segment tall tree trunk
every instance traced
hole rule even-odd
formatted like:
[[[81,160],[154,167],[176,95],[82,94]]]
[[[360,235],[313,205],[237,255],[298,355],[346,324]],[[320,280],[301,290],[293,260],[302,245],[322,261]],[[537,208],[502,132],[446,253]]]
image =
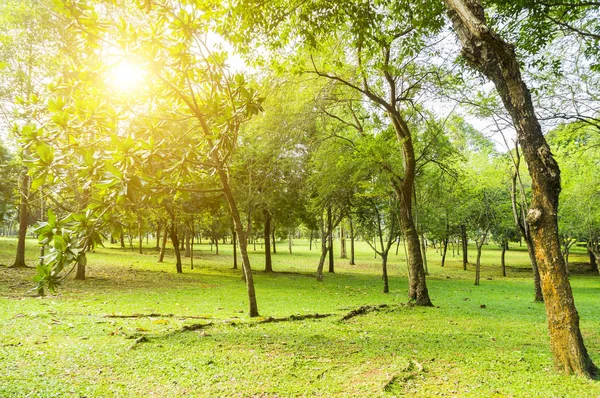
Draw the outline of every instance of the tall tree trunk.
[[[293,240],[293,232],[290,231],[288,235],[288,245],[289,253],[292,254]]]
[[[15,260],[12,267],[26,267],[25,257],[26,239],[29,217],[28,207],[29,185],[29,176],[27,173],[27,169],[23,169],[21,177],[21,185],[19,191],[19,196],[20,200],[19,205],[19,223],[17,247]]]
[[[190,246],[190,267],[193,271],[194,267],[194,247],[195,233],[194,220],[193,216],[191,216],[190,225],[190,233],[191,237]]]
[[[345,259],[347,258],[346,243],[345,231],[342,223],[340,226],[340,258]]]
[[[486,25],[484,10],[479,0],[444,0],[449,10],[450,17],[462,46],[462,54],[468,63],[493,81],[505,107],[511,116],[532,179],[532,201],[526,220],[529,226],[540,275],[550,334],[550,344],[556,366],[566,372],[593,377],[597,375],[598,369],[591,360],[584,345],[579,325],[579,317],[575,306],[571,288],[560,251],[557,220],[558,202],[560,190],[560,170],[546,142],[535,112],[529,91],[522,79],[519,64],[513,46],[507,43]]]
[[[164,261],[164,258],[166,250],[166,245],[168,234],[168,225],[165,221],[164,233],[163,234],[161,246],[159,254],[159,257],[158,262],[161,263]]]
[[[382,276],[384,284],[383,294],[384,293],[389,293],[389,284],[387,267],[388,253],[382,253]]]
[[[443,243],[443,247],[441,263],[441,267],[444,267],[445,263],[446,253],[447,255],[448,241],[449,239],[447,235],[444,239]]]
[[[182,263],[179,243],[179,238],[177,234],[177,231],[175,219],[173,218],[171,222],[170,235],[176,258],[176,269],[177,273],[182,273]]]
[[[185,250],[184,251],[184,257],[190,257],[191,253],[191,249],[190,245],[191,241],[191,234],[189,230],[190,229],[187,229],[184,235],[185,244],[184,245]]]
[[[404,195],[396,193],[401,201],[400,211],[399,211],[402,230],[405,240],[409,273],[409,290],[408,295],[410,299],[415,300],[415,304],[422,306],[431,306],[433,305],[429,297],[426,281],[425,271],[423,265],[423,260],[421,254],[420,240],[412,219],[410,205],[402,204]],[[408,194],[409,199],[411,194]]]
[[[598,266],[597,259],[595,255],[589,246],[589,243],[587,248],[590,262],[590,270],[593,272],[599,273],[597,272],[599,271]]]
[[[140,214],[138,212],[138,250],[139,254],[143,254],[143,242],[142,223],[142,219]]]
[[[327,226],[328,248],[329,266],[328,273],[335,273],[334,269],[333,246],[333,233],[332,214],[332,210],[330,205],[327,210]]]
[[[275,227],[272,223],[271,228],[272,248],[273,250],[272,249],[273,254],[275,254],[277,253],[276,248],[276,242],[275,231]]]
[[[312,251],[313,234],[313,231],[311,228],[310,232],[309,241],[309,251]]]
[[[475,281],[474,285],[478,286],[480,283],[480,271],[481,261],[480,263],[483,243],[485,241],[485,237],[482,237],[480,241],[476,241],[477,255],[476,259],[475,276]]]
[[[506,241],[502,241],[501,260],[501,265],[502,273],[503,277],[506,277],[506,270],[505,255],[508,244],[508,242]]]
[[[271,230],[271,216],[267,210],[264,210],[263,214],[264,216],[264,235],[263,233],[265,244],[265,272],[273,272],[272,265],[272,261],[270,244]]]
[[[541,286],[541,281],[539,269],[537,265],[537,261],[534,247],[533,243],[530,238],[524,238],[527,247],[528,253],[532,267],[534,279],[534,285],[535,293],[534,302],[544,302],[542,287]]]
[[[317,281],[323,281],[323,271],[325,260],[327,256],[328,250],[327,244],[328,238],[325,228],[322,228],[321,235],[321,253],[317,269]]]
[[[428,271],[427,256],[427,242],[425,237],[423,236],[425,235],[421,235],[421,243],[423,262],[424,270],[426,275],[429,275]]]
[[[237,234],[235,230],[233,230],[232,233],[233,253],[233,269],[238,269],[237,249]]]
[[[86,257],[86,253],[84,252],[80,255],[82,256],[82,260],[77,262],[77,264],[75,280],[85,280],[86,278],[86,262],[87,264]]]
[[[461,237],[462,248],[463,266],[463,270],[467,271],[468,257],[468,239],[465,225],[461,225],[460,227]]]
[[[160,250],[160,246],[161,230],[160,225],[157,221],[156,236],[156,243],[155,250]]]
[[[219,239],[217,238],[214,239],[215,247],[215,255],[219,255]]]
[[[350,234],[350,265],[355,265],[355,241],[354,228],[352,218],[349,218]]]
[[[119,238],[120,240],[120,246],[121,248],[125,248],[126,247],[125,244],[124,234],[121,230]]]
[[[242,264],[245,282],[246,282],[249,310],[249,317],[255,317],[259,316],[251,266],[247,250],[247,234],[243,226],[235,198],[233,196],[229,182],[229,174],[224,170],[219,167],[218,172],[223,187],[223,191],[227,200],[234,223],[234,225],[238,238],[239,245],[242,258]]]

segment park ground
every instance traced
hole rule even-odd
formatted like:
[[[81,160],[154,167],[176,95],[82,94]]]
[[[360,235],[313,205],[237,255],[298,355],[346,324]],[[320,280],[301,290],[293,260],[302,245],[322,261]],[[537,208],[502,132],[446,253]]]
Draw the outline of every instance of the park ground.
[[[435,250],[428,250],[429,270],[428,285],[434,308],[421,308],[407,304],[406,266],[402,248],[390,259],[390,294],[383,294],[379,263],[362,241],[357,246],[357,265],[350,267],[348,259],[336,259],[336,274],[326,274],[322,284],[313,277],[319,256],[315,248],[310,252],[307,241],[297,240],[290,255],[283,241],[274,257],[274,274],[261,273],[262,249],[250,250],[261,318],[248,318],[246,293],[240,270],[232,270],[232,245],[220,245],[219,256],[207,244],[196,246],[193,271],[188,258],[184,260],[184,274],[176,274],[172,255],[159,264],[151,241],[143,255],[111,245],[89,254],[87,281],[68,280],[58,291],[40,299],[32,290],[34,269],[8,269],[16,246],[15,239],[0,238],[0,303],[0,397],[298,397],[302,396],[339,397],[446,396],[474,397],[600,397],[600,382],[561,374],[554,369],[549,348],[544,305],[533,302],[533,284],[525,249],[514,243],[507,254],[508,276],[502,278],[499,265],[500,251],[494,244],[484,250],[481,286],[474,286],[474,266],[463,272],[459,256],[450,252],[444,269]],[[596,363],[600,363],[600,277],[586,271],[583,249],[570,256],[574,266],[570,277],[587,349]],[[29,263],[34,266],[38,252],[34,239],[28,242]]]

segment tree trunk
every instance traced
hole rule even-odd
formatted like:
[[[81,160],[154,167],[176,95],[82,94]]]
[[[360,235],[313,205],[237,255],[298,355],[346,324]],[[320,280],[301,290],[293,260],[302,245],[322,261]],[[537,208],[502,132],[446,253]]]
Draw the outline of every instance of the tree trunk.
[[[528,252],[533,271],[534,283],[535,294],[534,301],[537,302],[543,302],[544,300],[542,291],[540,274],[535,253],[534,243],[531,241],[531,237],[524,237]]]
[[[351,218],[349,218],[350,232],[350,265],[355,265],[355,237],[354,233],[353,222]]]
[[[190,257],[191,255],[191,246],[190,248],[191,240],[191,234],[189,230],[186,230],[184,237],[185,241],[185,245],[184,246],[185,250],[184,253],[184,257]]]
[[[120,234],[120,246],[121,248],[125,248],[126,247],[125,244],[124,234],[122,231]]]
[[[156,232],[156,245],[155,250],[160,250],[160,244],[161,230],[160,225],[157,225]]]
[[[421,255],[420,240],[412,220],[410,204],[404,203],[404,196],[411,197],[412,193],[400,193],[396,191],[397,195],[401,202],[399,214],[407,252],[407,260],[409,272],[409,290],[408,295],[410,299],[415,300],[415,304],[421,306],[431,306],[433,305],[429,297],[426,282],[425,271],[423,265],[423,260]]]
[[[232,233],[233,253],[233,269],[238,269],[237,252],[237,235],[235,230],[233,230]]]
[[[247,250],[247,235],[244,229],[236,202],[233,196],[229,182],[229,175],[222,169],[218,169],[218,173],[223,187],[223,191],[226,197],[234,223],[235,229],[238,236],[238,239],[240,250],[242,257],[242,264],[245,282],[246,282],[249,310],[249,317],[258,317],[259,315],[253,279],[253,275]]]
[[[273,272],[272,265],[272,261],[270,245],[271,227],[270,228],[271,222],[271,216],[268,211],[264,210],[264,230],[265,252],[265,272]]]
[[[75,280],[85,280],[86,278],[86,254],[85,252],[81,254],[83,257],[83,261],[78,261],[77,264]]]
[[[505,254],[507,249],[508,243],[507,241],[503,241],[502,243],[501,260],[501,265],[503,277],[506,277],[506,273]]]
[[[342,224],[341,226],[340,224],[340,258],[345,259],[347,258],[346,244],[345,231]]]
[[[310,232],[309,241],[309,251],[312,251],[313,234],[313,231],[311,228]]]
[[[272,249],[274,250],[272,250],[273,254],[275,254],[277,253],[276,248],[276,242],[275,231],[275,227],[273,224],[271,227]],[[265,241],[265,245],[266,244],[266,240],[268,240],[267,238]]]
[[[170,236],[174,250],[176,258],[176,269],[177,273],[182,273],[182,263],[179,243],[179,238],[177,234],[177,230],[175,220],[173,219],[171,223],[170,234]]]
[[[19,223],[17,247],[15,260],[12,267],[26,267],[25,257],[26,239],[29,217],[28,207],[29,185],[29,176],[27,173],[27,168],[22,172],[21,181],[21,185],[19,191],[19,196],[20,200],[19,205]]]
[[[193,271],[194,267],[194,249],[195,233],[194,220],[193,215],[190,221],[190,233],[191,237],[190,246],[190,267]]]
[[[597,258],[596,257],[592,250],[588,246],[588,251],[590,263],[590,270],[593,272],[598,273],[599,269],[598,268]]]
[[[463,266],[463,270],[467,271],[468,257],[468,240],[467,236],[466,227],[465,225],[461,225],[460,228],[461,238],[462,248]]]
[[[321,238],[321,253],[317,269],[317,281],[323,281],[323,273],[324,263],[327,256],[328,251],[327,242],[328,238],[325,229],[322,229]]]
[[[219,255],[219,239],[217,238],[214,239],[215,245],[215,255]]]
[[[142,219],[140,214],[138,212],[138,250],[139,254],[143,254],[143,243],[142,224]]]
[[[427,256],[427,242],[424,236],[425,235],[421,235],[421,245],[422,251],[423,263],[425,274],[425,275],[429,275],[428,271]]]
[[[486,238],[482,238],[480,241],[476,241],[477,254],[476,261],[475,277],[475,281],[474,285],[478,286],[480,283],[480,262],[482,250],[483,243],[485,239]]]
[[[387,265],[388,253],[383,253],[382,257],[381,255],[382,261],[382,276],[384,284],[383,293],[389,293],[389,285],[388,276]]]
[[[329,265],[328,272],[331,273],[335,273],[334,268],[333,245],[333,235],[332,214],[332,210],[330,205],[327,210],[327,226],[328,248]]]
[[[293,232],[289,232],[288,237],[288,245],[289,253],[292,254],[293,240]]]
[[[448,241],[448,237],[445,237],[444,241],[443,242],[443,247],[441,263],[441,267],[444,267],[445,263],[446,253],[447,255]]]
[[[532,201],[526,219],[529,226],[540,275],[549,328],[551,348],[556,366],[566,372],[595,377],[599,371],[591,360],[584,345],[579,326],[579,317],[575,306],[571,288],[560,251],[557,218],[558,202],[560,190],[560,170],[544,137],[534,109],[529,91],[522,79],[519,64],[513,46],[507,43],[486,25],[485,14],[479,0],[445,0],[453,24],[463,48],[461,52],[468,63],[493,81],[505,107],[511,116],[532,180]]]
[[[162,238],[161,248],[160,249],[158,262],[161,263],[164,261],[164,258],[166,250],[166,245],[168,234],[168,226],[166,222],[165,221],[165,225],[164,232]]]

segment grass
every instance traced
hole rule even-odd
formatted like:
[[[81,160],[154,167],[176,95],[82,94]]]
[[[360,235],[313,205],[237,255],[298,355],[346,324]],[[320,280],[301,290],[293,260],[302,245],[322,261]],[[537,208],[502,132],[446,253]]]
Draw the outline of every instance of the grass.
[[[274,275],[256,271],[255,282],[261,319],[248,319],[244,285],[239,270],[232,270],[231,245],[221,245],[219,257],[204,244],[196,253],[194,271],[186,258],[183,274],[176,274],[172,256],[160,265],[149,247],[144,255],[109,246],[89,255],[87,281],[68,281],[57,294],[38,299],[30,292],[33,269],[18,270],[0,267],[0,397],[182,397],[294,397],[298,396],[345,397],[439,396],[510,397],[534,396],[553,397],[600,397],[600,383],[557,373],[552,366],[543,305],[533,303],[533,289],[526,251],[515,247],[507,253],[508,277],[503,279],[498,265],[500,253],[492,244],[484,250],[481,286],[474,286],[473,266],[463,272],[459,256],[449,255],[446,267],[439,267],[439,256],[430,248],[428,286],[435,308],[419,308],[406,305],[407,285],[403,249],[391,259],[391,294],[383,295],[378,262],[364,243],[357,244],[357,266],[350,266],[347,260],[336,259],[336,274],[326,274],[324,283],[315,282],[314,274],[317,258],[317,250],[309,251],[307,242],[297,241],[292,256],[281,243],[274,258]],[[586,345],[595,362],[600,363],[600,311],[597,304],[598,276],[578,271],[571,279]],[[13,239],[0,238],[0,264],[11,263],[15,245]],[[388,304],[388,307],[343,321],[339,320],[348,312],[363,305]],[[327,318],[260,323],[270,317],[281,318],[296,314],[333,314]],[[586,260],[583,251],[570,255],[577,271]],[[250,250],[253,267],[259,270],[263,252]],[[35,263],[36,249],[32,240],[27,252],[31,264]],[[156,314],[152,316],[118,318],[114,315]],[[205,325],[194,331],[182,330],[193,325]]]

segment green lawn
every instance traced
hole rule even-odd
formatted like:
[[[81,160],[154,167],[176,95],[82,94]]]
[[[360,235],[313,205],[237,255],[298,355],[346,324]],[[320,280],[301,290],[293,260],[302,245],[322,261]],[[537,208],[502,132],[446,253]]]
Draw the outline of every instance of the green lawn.
[[[308,242],[297,241],[290,256],[285,241],[278,245],[273,274],[260,273],[262,252],[250,249],[261,319],[248,319],[244,284],[239,270],[232,270],[231,245],[222,245],[218,257],[204,244],[196,251],[194,271],[185,258],[184,274],[176,275],[172,256],[160,265],[150,247],[144,255],[113,247],[103,248],[89,255],[87,281],[69,281],[56,294],[37,299],[31,291],[34,269],[18,270],[0,266],[0,397],[53,397],[72,396],[105,397],[251,396],[260,397],[320,396],[325,397],[459,396],[510,397],[534,396],[551,397],[600,397],[600,383],[554,372],[549,350],[544,306],[533,302],[533,284],[526,251],[515,246],[507,254],[510,275],[503,279],[499,267],[500,251],[492,244],[484,251],[481,286],[473,286],[473,266],[463,272],[460,257],[449,252],[446,268],[439,267],[439,257],[432,248],[428,251],[429,269],[428,286],[435,308],[419,308],[406,305],[407,284],[403,248],[391,260],[391,294],[383,294],[378,262],[364,243],[357,243],[357,266],[349,266],[348,260],[336,259],[336,274],[327,274],[321,284],[314,277],[318,252],[308,250]],[[580,271],[586,258],[581,250],[570,257],[579,271],[570,276],[586,345],[595,362],[600,364],[600,277]],[[14,239],[0,238],[0,264],[11,264],[15,243]],[[342,321],[343,315],[361,306],[387,304],[385,308]],[[331,316],[315,319],[263,322],[269,319],[316,313]],[[37,249],[32,239],[28,254],[34,265]],[[154,316],[114,317],[118,315],[150,315]]]

